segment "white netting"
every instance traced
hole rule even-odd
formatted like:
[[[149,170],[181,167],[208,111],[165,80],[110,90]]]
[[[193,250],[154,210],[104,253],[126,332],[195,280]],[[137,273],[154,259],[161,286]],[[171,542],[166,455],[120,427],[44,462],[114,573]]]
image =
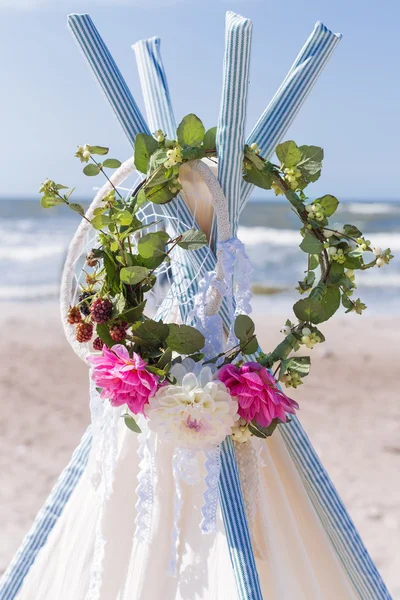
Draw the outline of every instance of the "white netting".
[[[151,231],[166,230],[172,238],[193,227],[199,226],[207,235],[210,245],[199,251],[187,251],[176,247],[171,254],[171,263],[165,262],[156,270],[157,282],[153,289],[147,293],[146,314],[177,321],[184,320],[189,321],[198,282],[213,264],[211,248],[215,229],[213,225],[214,211],[214,203],[217,207],[218,219],[218,227],[223,238],[229,237],[229,225],[226,201],[213,172],[217,166],[209,161],[199,163],[195,162],[181,166],[180,179],[183,187],[182,194],[184,201],[173,200],[169,205],[158,205],[149,203],[138,211],[137,216],[147,227],[130,237],[132,248],[135,253],[139,237]],[[78,303],[82,288],[86,287],[86,274],[91,274],[94,270],[86,265],[85,260],[90,251],[98,246],[98,233],[87,221],[83,219],[70,245],[63,275],[61,293],[61,309],[67,337],[75,351],[83,359],[90,350],[90,344],[81,344],[76,341],[74,327],[67,324],[65,317],[70,306]],[[138,187],[144,177],[134,169],[133,159],[129,159],[113,174],[112,182],[124,197],[130,197]],[[107,183],[96,195],[87,213],[88,220],[92,218],[94,210],[102,204],[102,199],[112,187]],[[191,209],[185,211],[184,204]],[[221,298],[216,293],[218,302]]]

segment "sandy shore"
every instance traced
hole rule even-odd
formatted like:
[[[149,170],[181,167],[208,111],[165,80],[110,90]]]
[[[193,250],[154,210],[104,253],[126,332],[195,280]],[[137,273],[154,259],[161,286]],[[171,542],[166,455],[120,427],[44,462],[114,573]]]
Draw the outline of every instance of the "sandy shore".
[[[400,318],[339,316],[323,327],[328,342],[313,351],[314,368],[307,382],[292,395],[302,404],[300,416],[304,426],[342,496],[394,598],[400,598],[400,555],[398,542],[400,533],[400,405],[396,384],[400,355],[396,342]],[[4,570],[82,435],[89,420],[86,365],[75,356],[65,340],[56,304],[48,303],[40,306],[33,304],[1,305],[1,336],[2,368],[0,378],[2,410],[0,416],[0,466],[2,477],[0,489],[0,573]],[[260,314],[255,317],[260,340],[266,352],[280,337],[279,330],[284,320],[276,315],[267,318]]]

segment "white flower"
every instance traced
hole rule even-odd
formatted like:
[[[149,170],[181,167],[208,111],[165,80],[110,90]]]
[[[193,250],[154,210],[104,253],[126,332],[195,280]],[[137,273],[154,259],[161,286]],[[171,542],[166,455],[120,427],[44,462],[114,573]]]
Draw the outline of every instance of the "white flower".
[[[237,442],[242,443],[246,442],[252,435],[248,426],[248,423],[244,419],[240,419],[235,425],[232,430],[232,437],[233,441]]]
[[[217,379],[213,379],[213,373],[210,367],[200,365],[186,359],[182,363],[174,366],[171,371],[177,379],[177,385],[168,385],[161,387],[151,399],[145,409],[149,427],[153,431],[159,434],[160,438],[172,442],[174,446],[195,449],[207,449],[221,443],[226,437],[232,433],[232,429],[239,417],[237,413],[238,405],[231,397],[225,385]]]

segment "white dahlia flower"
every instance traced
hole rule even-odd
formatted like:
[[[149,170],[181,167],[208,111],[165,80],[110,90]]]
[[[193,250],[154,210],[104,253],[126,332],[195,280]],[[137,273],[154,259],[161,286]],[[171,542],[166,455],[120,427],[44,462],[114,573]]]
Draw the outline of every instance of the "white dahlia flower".
[[[222,442],[226,437],[232,433],[232,429],[239,418],[237,412],[238,406],[237,402],[233,400],[224,384],[218,380],[213,378],[213,373],[210,367],[197,364],[193,361],[185,359],[182,364],[174,366],[171,371],[177,379],[177,384],[162,386],[146,405],[145,413],[148,418],[148,425],[150,429],[158,434],[161,438],[172,442],[175,446],[193,449],[207,449]]]

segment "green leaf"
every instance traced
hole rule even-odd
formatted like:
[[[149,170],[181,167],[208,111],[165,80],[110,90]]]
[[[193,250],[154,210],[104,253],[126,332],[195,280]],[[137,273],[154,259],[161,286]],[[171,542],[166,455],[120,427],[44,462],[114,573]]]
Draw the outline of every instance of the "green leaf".
[[[172,357],[172,350],[171,348],[167,348],[161,356],[157,364],[157,368],[164,369],[164,368],[171,363]]]
[[[294,304],[293,309],[294,313],[299,320],[314,323],[319,323],[323,321],[324,313],[322,308],[320,302],[309,297],[300,300]]]
[[[85,214],[84,208],[79,204],[77,203],[69,203],[68,205],[71,210],[78,213],[82,216],[86,215]]]
[[[351,270],[361,269],[363,264],[362,265],[362,261],[360,257],[353,257],[348,255],[346,255],[346,260],[344,264],[342,265],[347,269],[353,269]]]
[[[322,148],[315,146],[310,146],[304,145],[299,147],[301,154],[301,159],[297,166],[301,171],[308,181],[316,181],[315,176],[318,175],[317,179],[319,177],[324,156],[324,153]]]
[[[148,162],[147,173],[148,177],[155,171],[164,164],[167,159],[167,149],[163,148],[159,148],[151,154]],[[165,170],[164,173],[165,175]]]
[[[204,126],[202,122],[195,114],[190,114],[185,116],[179,125],[177,131],[177,135],[178,141],[181,146],[200,146],[204,140],[205,134],[205,130]]]
[[[326,217],[332,216],[335,212],[339,204],[337,198],[331,195],[326,195],[322,197],[315,200],[313,204],[319,203],[323,209],[324,215]]]
[[[244,180],[247,182],[263,189],[271,189],[273,181],[272,172],[268,169],[264,169],[260,170],[254,166],[249,170],[245,169]]]
[[[192,327],[185,325],[169,324],[169,334],[166,340],[168,347],[180,354],[192,354],[201,351],[205,343],[204,337],[200,331]]]
[[[205,150],[212,150],[216,149],[216,141],[217,127],[213,127],[206,131],[205,135],[204,136],[203,145]]]
[[[328,286],[327,290],[322,302],[322,306],[324,313],[324,317],[321,322],[325,321],[332,317],[334,313],[339,309],[341,296],[340,291],[337,287]]]
[[[133,216],[128,210],[124,210],[120,212],[116,215],[116,220],[120,225],[124,226],[128,226],[132,223],[133,217]]]
[[[343,307],[347,309],[347,312],[350,312],[353,308],[353,303],[349,297],[345,294],[342,294],[342,303]]]
[[[343,278],[344,274],[344,265],[337,262],[332,261],[329,272],[329,281],[335,284],[339,284]]]
[[[138,321],[141,317],[143,313],[146,304],[146,300],[145,300],[136,306],[123,311],[120,313],[119,318],[128,323],[134,323]]]
[[[120,274],[120,280],[124,283],[130,285],[134,285],[139,283],[148,277],[149,271],[147,268],[140,266],[132,266],[130,267],[125,267],[121,269]]]
[[[168,182],[156,185],[151,187],[146,186],[145,190],[146,200],[150,201],[156,204],[165,204],[171,201],[177,194],[170,191],[168,184]]]
[[[238,315],[235,320],[234,327],[234,332],[237,338],[241,341],[247,341],[253,336],[255,331],[255,327],[254,323],[251,318],[247,315]]]
[[[266,366],[270,368],[275,362],[279,360],[286,359],[293,350],[298,351],[300,347],[299,341],[297,339],[293,334],[289,334],[275,349],[267,358],[268,359],[263,358],[260,364],[264,364],[264,360]]]
[[[197,146],[187,146],[182,149],[182,157],[184,161],[200,160],[201,159],[205,156],[205,151],[203,147],[201,146],[195,147]]]
[[[141,237],[138,242],[138,251],[140,255],[144,258],[151,258],[163,256],[163,260],[166,254],[165,249],[166,243],[169,241],[170,237],[166,232],[162,231],[158,231],[149,233]]]
[[[92,226],[97,230],[99,230],[108,225],[112,222],[111,218],[108,216],[103,214],[99,214],[94,217],[91,221]]]
[[[362,237],[362,233],[356,226],[349,224],[345,224],[343,228],[343,232],[348,236],[355,238],[357,238]]]
[[[117,159],[106,159],[103,163],[103,167],[115,169],[120,167],[122,163]]]
[[[64,200],[63,199],[56,196],[42,196],[40,203],[41,203],[42,208],[50,208],[57,205],[64,204]]]
[[[104,147],[100,146],[88,146],[89,151],[91,154],[100,155],[107,155],[109,151],[109,148]]]
[[[196,250],[201,248],[208,244],[206,234],[202,230],[196,229],[189,229],[182,234],[180,239],[177,245],[182,248],[186,250]]]
[[[319,265],[318,255],[310,255],[309,258],[309,269],[312,270],[316,269]]]
[[[311,362],[310,357],[294,357],[282,362],[287,362],[286,369],[288,368],[292,371],[296,372],[300,377],[304,377],[308,375],[310,371]]]
[[[141,133],[136,136],[135,140],[134,153],[134,162],[136,167],[139,171],[143,173],[147,173],[148,166],[150,157],[158,148],[158,143],[154,137],[146,134]]]
[[[274,419],[268,427],[264,427],[260,425],[256,421],[252,421],[249,425],[249,429],[254,436],[264,439],[271,436],[275,430],[278,424],[282,423],[279,419]]]
[[[141,433],[141,430],[135,419],[131,416],[122,415],[124,418],[125,425],[131,430],[136,433]]]
[[[318,254],[322,251],[323,247],[323,243],[319,241],[312,232],[306,229],[305,235],[299,247],[305,252],[313,255]]]
[[[115,343],[113,339],[111,338],[108,326],[105,324],[98,324],[96,327],[96,331],[97,335],[104,343],[108,348],[111,348]]]
[[[83,173],[88,176],[95,176],[99,174],[100,173],[100,169],[97,165],[93,164],[89,164],[85,166],[83,170]]]
[[[151,319],[146,319],[145,321],[132,327],[133,339],[141,345],[148,345],[157,347],[160,347],[167,337],[169,333],[170,327],[161,321],[155,321]]]
[[[291,168],[295,166],[300,162],[301,158],[301,152],[294,141],[287,141],[280,144],[276,147],[276,154],[280,162],[283,167]]]
[[[259,345],[258,341],[256,337],[254,337],[248,341],[245,341],[240,344],[240,349],[243,354],[247,355],[251,355],[256,353],[259,347]]]

